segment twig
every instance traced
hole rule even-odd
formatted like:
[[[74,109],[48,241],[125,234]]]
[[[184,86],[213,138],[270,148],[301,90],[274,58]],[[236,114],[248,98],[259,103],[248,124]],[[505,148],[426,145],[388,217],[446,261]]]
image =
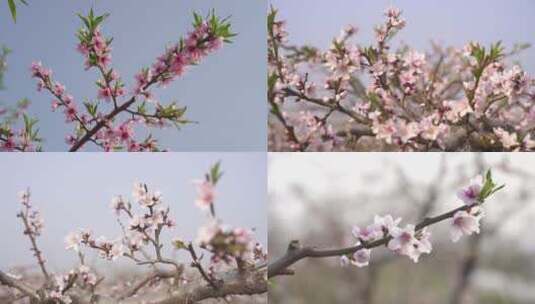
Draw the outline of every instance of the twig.
[[[188,248],[187,248],[192,258],[192,261],[191,266],[197,269],[201,275],[214,289],[219,289],[218,284],[216,284],[212,278],[210,278],[202,266],[196,253],[193,247],[193,243],[189,243]]]

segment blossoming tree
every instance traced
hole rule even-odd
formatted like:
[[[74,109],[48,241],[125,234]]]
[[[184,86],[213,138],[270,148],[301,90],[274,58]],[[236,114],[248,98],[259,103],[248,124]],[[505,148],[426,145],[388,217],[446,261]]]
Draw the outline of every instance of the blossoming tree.
[[[357,28],[348,26],[334,39],[326,52],[310,46],[295,46],[288,43],[285,21],[277,19],[277,12],[273,7],[268,16],[268,102],[270,106],[270,124],[269,145],[271,151],[378,150],[417,151],[441,150],[454,151],[526,151],[534,149],[535,101],[534,81],[517,64],[509,68],[505,59],[523,49],[527,45],[519,45],[507,54],[499,41],[488,48],[472,41],[463,48],[445,48],[435,44],[431,52],[422,53],[405,45],[397,49],[391,47],[390,42],[406,24],[399,9],[389,8],[385,13],[386,21],[375,28],[375,43],[365,46],[354,43],[353,38],[358,32]]]
[[[77,34],[79,42],[77,48],[83,57],[85,70],[96,70],[100,78],[96,81],[97,99],[90,98],[81,103],[68,93],[64,85],[53,79],[52,71],[36,60],[31,66],[31,76],[37,80],[38,91],[47,91],[52,97],[52,111],[63,111],[66,123],[73,125],[73,133],[66,135],[66,141],[70,146],[69,151],[77,151],[90,144],[105,151],[125,150],[130,151],[160,151],[157,141],[150,133],[150,128],[179,127],[190,122],[184,117],[187,107],[179,106],[176,102],[166,103],[158,101],[153,91],[153,87],[163,87],[181,76],[191,67],[200,63],[203,58],[221,48],[224,43],[228,43],[235,35],[231,30],[231,25],[227,18],[221,19],[213,11],[205,17],[194,13],[193,30],[159,56],[150,68],[142,68],[135,77],[135,87],[127,88],[117,70],[112,67],[111,55],[113,38],[104,37],[101,26],[109,14],[97,16],[92,9],[87,16],[79,15],[83,25]],[[19,135],[31,133],[26,129],[19,131],[8,127],[0,139],[0,149],[10,151],[15,150],[30,151],[36,149],[31,143],[37,139],[32,136],[26,138]],[[147,131],[143,138],[135,134],[139,129]]]
[[[266,263],[266,254],[250,230],[242,228],[232,228],[224,224],[217,218],[215,204],[215,188],[222,175],[217,163],[202,180],[196,181],[198,193],[197,206],[207,214],[208,222],[199,231],[196,241],[186,241],[180,238],[174,238],[171,244],[163,244],[162,235],[171,232],[176,225],[169,206],[166,206],[163,195],[158,191],[151,191],[146,184],[135,182],[132,193],[132,200],[120,195],[112,198],[111,205],[123,233],[120,237],[112,239],[103,236],[97,237],[88,229],[75,230],[65,237],[66,250],[72,250],[79,260],[78,265],[68,272],[61,274],[52,273],[47,267],[44,253],[39,249],[38,238],[42,235],[44,224],[39,212],[32,204],[29,190],[20,193],[21,211],[17,214],[24,226],[24,233],[28,238],[42,276],[39,282],[31,284],[17,275],[0,271],[0,285],[6,286],[11,294],[10,301],[18,301],[22,303],[77,303],[193,303],[212,298],[228,298],[234,295],[257,295],[267,292]],[[144,279],[112,286],[85,261],[87,252],[95,252],[101,259],[112,262],[121,259],[129,260],[137,266],[150,269]],[[183,261],[169,257],[164,249],[171,246],[176,250],[186,252],[190,261]],[[187,265],[191,267],[198,275],[186,270]]]
[[[274,257],[268,266],[268,277],[272,278],[281,275],[293,274],[294,270],[289,268],[294,264],[305,258],[318,258],[339,257],[341,266],[347,266],[351,264],[357,267],[364,267],[373,262],[371,253],[374,248],[384,246],[390,250],[393,254],[407,256],[414,262],[418,262],[422,254],[429,254],[432,250],[431,233],[428,227],[443,221],[449,221],[450,227],[450,237],[453,242],[457,242],[462,236],[480,233],[480,220],[484,215],[483,204],[495,193],[505,186],[495,184],[490,169],[484,177],[480,176],[473,179],[469,185],[458,191],[457,196],[461,202],[461,206],[436,216],[427,216],[417,224],[409,224],[401,226],[401,218],[396,218],[391,215],[375,216],[372,223],[364,227],[354,226],[351,231],[355,242],[348,247],[331,249],[323,249],[303,246],[297,241],[292,241],[289,245],[286,253],[281,257]]]

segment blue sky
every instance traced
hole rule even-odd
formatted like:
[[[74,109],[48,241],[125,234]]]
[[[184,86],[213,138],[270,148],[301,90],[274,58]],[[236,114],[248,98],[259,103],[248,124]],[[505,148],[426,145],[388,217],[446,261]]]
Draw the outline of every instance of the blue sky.
[[[292,0],[270,0],[270,3],[279,9],[280,17],[287,20],[290,34],[290,41],[294,43],[309,43],[318,47],[327,48],[330,42],[346,24],[352,24],[361,28],[356,41],[368,44],[373,38],[373,27],[383,21],[383,11],[392,4],[403,10],[403,15],[407,22],[407,27],[400,32],[396,41],[403,41],[421,50],[428,50],[432,39],[447,45],[462,46],[470,40],[478,41],[486,45],[501,40],[509,47],[518,42],[534,43],[535,13],[535,1],[525,0],[506,1],[500,0],[453,0],[449,1],[437,0],[418,1],[414,0],[376,0],[372,1],[354,0]],[[516,59],[520,60],[528,72],[535,73],[535,54],[533,49],[529,49]]]
[[[186,1],[131,1],[127,0],[105,1],[88,0],[82,1],[69,1],[50,0],[46,1],[29,1],[29,6],[20,6],[18,10],[18,22],[13,24],[6,2],[2,3],[0,10],[0,43],[9,46],[13,51],[8,63],[9,67],[5,81],[8,91],[0,91],[0,103],[11,104],[26,96],[33,102],[29,113],[39,116],[42,135],[46,138],[45,149],[49,151],[66,151],[64,137],[72,129],[65,124],[62,114],[50,112],[51,95],[36,92],[36,82],[31,78],[28,70],[32,61],[40,60],[47,66],[52,68],[56,79],[62,82],[78,101],[96,97],[95,81],[97,77],[97,71],[84,72],[82,56],[74,50],[77,42],[75,34],[81,24],[75,13],[87,13],[92,6],[100,14],[107,12],[112,14],[103,26],[104,35],[113,36],[113,65],[121,75],[129,88],[133,85],[133,76],[143,67],[150,66],[168,45],[176,41],[189,30],[194,10],[206,15],[213,7],[220,16],[232,16],[233,30],[239,34],[235,42],[209,57],[199,66],[193,68],[185,76],[164,89],[158,89],[154,91],[161,101],[176,100],[189,108],[187,117],[200,123],[187,126],[177,132],[174,128],[155,132],[163,146],[175,151],[265,151],[266,139],[265,71],[266,39],[265,13],[267,5],[264,0]]]
[[[242,153],[184,153],[118,153],[114,154],[98,153],[32,153],[3,153],[0,158],[0,186],[0,200],[2,207],[0,214],[0,228],[3,232],[4,249],[8,243],[9,250],[0,250],[0,269],[36,263],[29,249],[29,240],[24,237],[21,221],[15,215],[21,209],[16,195],[21,190],[31,187],[33,205],[42,211],[45,222],[44,234],[38,240],[53,270],[63,270],[74,261],[75,255],[64,250],[64,237],[71,231],[81,228],[91,228],[95,234],[114,238],[120,236],[120,229],[109,206],[113,195],[123,195],[130,198],[134,181],[145,182],[152,189],[161,191],[165,201],[171,208],[171,212],[177,222],[175,232],[163,235],[165,241],[169,241],[171,237],[179,236],[187,240],[195,239],[199,226],[207,221],[206,215],[195,206],[196,191],[192,181],[202,177],[212,164],[221,159],[224,174],[217,188],[216,209],[219,217],[228,225],[256,229],[256,237],[267,247],[266,186],[266,154],[258,152]]]

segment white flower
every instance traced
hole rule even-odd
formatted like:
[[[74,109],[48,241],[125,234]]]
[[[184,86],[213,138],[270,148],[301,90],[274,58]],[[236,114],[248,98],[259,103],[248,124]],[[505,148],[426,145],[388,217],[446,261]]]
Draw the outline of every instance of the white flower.
[[[206,225],[201,227],[198,232],[198,235],[196,241],[199,245],[204,245],[209,243],[212,239],[221,229],[217,222],[213,221]]]
[[[127,242],[129,246],[132,250],[137,250],[141,248],[145,240],[145,235],[144,237],[143,233],[135,231],[130,231],[127,235]]]
[[[78,232],[71,232],[65,237],[65,241],[66,245],[65,249],[69,250],[71,249],[77,252],[79,251],[79,246],[82,241],[82,237],[80,233]]]
[[[143,229],[147,227],[149,223],[148,223],[146,219],[138,215],[136,215],[131,219],[130,224],[130,229],[134,230],[135,229]]]
[[[112,247],[109,254],[111,260],[115,260],[119,257],[124,255],[125,251],[125,250],[124,246],[120,243],[114,243],[112,246]]]
[[[126,208],[127,204],[121,196],[114,196],[111,201],[110,208],[114,210],[118,215],[120,211],[120,210],[124,208]]]
[[[137,182],[134,184],[132,195],[132,196],[135,200],[139,202],[139,201],[144,200],[147,194],[146,188],[144,184]]]

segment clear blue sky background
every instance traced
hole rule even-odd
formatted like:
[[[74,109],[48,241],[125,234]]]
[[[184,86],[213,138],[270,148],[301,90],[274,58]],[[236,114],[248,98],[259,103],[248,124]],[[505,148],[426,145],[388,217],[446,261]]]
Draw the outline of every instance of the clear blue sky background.
[[[0,252],[0,269],[36,263],[29,249],[29,240],[24,237],[21,221],[15,215],[21,209],[17,197],[18,191],[31,186],[33,204],[42,211],[45,221],[44,235],[38,240],[53,270],[63,270],[76,260],[74,253],[64,250],[64,238],[69,232],[79,228],[91,228],[97,235],[105,235],[111,238],[120,236],[120,229],[109,206],[112,196],[121,194],[131,199],[132,186],[135,181],[146,182],[151,189],[160,189],[178,224],[173,234],[165,233],[164,238],[168,245],[171,237],[178,236],[190,241],[196,237],[198,228],[207,220],[206,214],[195,206],[196,191],[192,181],[201,177],[215,161],[221,160],[224,175],[217,189],[216,209],[220,218],[229,225],[256,229],[256,236],[267,247],[266,186],[266,154],[261,152],[239,153],[185,153],[131,153],[110,154],[100,153],[49,153],[35,154],[3,153],[0,158],[0,186],[0,202],[2,210],[0,214],[3,248]],[[133,265],[129,262],[122,265]]]
[[[386,8],[393,5],[403,10],[403,15],[407,22],[407,26],[398,36],[397,41],[403,41],[418,49],[429,50],[431,39],[447,45],[462,46],[470,40],[478,41],[485,44],[501,40],[509,47],[518,42],[535,43],[535,1],[525,0],[506,1],[502,0],[453,0],[449,1],[437,0],[418,1],[414,0],[376,0],[372,1],[354,0],[292,0],[270,0],[270,3],[279,9],[280,17],[287,20],[290,34],[290,41],[296,43],[308,43],[326,49],[333,37],[337,36],[345,24],[357,25],[360,29],[357,41],[361,43],[370,43],[373,38],[373,27],[384,20],[383,13]],[[528,72],[535,73],[535,49],[526,50],[519,58]]]
[[[33,102],[30,112],[39,116],[42,133],[47,140],[44,146],[47,151],[63,151],[67,149],[64,138],[71,128],[65,124],[62,114],[50,112],[51,95],[36,92],[36,83],[30,76],[28,69],[33,60],[39,60],[53,69],[55,78],[65,84],[78,101],[96,97],[95,81],[97,76],[97,71],[86,72],[83,68],[82,56],[74,50],[77,42],[75,33],[80,26],[80,20],[75,14],[79,12],[87,13],[92,6],[99,13],[110,12],[111,16],[103,26],[104,33],[113,37],[113,65],[123,77],[129,88],[134,84],[133,77],[142,67],[150,66],[168,45],[190,30],[193,10],[206,14],[213,8],[222,16],[232,16],[233,30],[239,34],[235,42],[209,57],[199,66],[192,69],[183,77],[166,88],[153,91],[163,101],[176,100],[189,107],[188,118],[201,123],[187,126],[178,132],[174,128],[155,133],[163,145],[175,151],[206,151],[265,150],[266,140],[265,70],[266,50],[266,38],[265,14],[267,7],[265,0],[139,1],[124,0],[108,1],[87,0],[73,1],[48,0],[44,1],[29,1],[29,6],[19,6],[17,24],[12,23],[6,1],[0,3],[0,44],[5,44],[14,50],[9,59],[9,69],[5,80],[8,91],[0,91],[0,103],[10,104],[23,97],[27,97]]]

